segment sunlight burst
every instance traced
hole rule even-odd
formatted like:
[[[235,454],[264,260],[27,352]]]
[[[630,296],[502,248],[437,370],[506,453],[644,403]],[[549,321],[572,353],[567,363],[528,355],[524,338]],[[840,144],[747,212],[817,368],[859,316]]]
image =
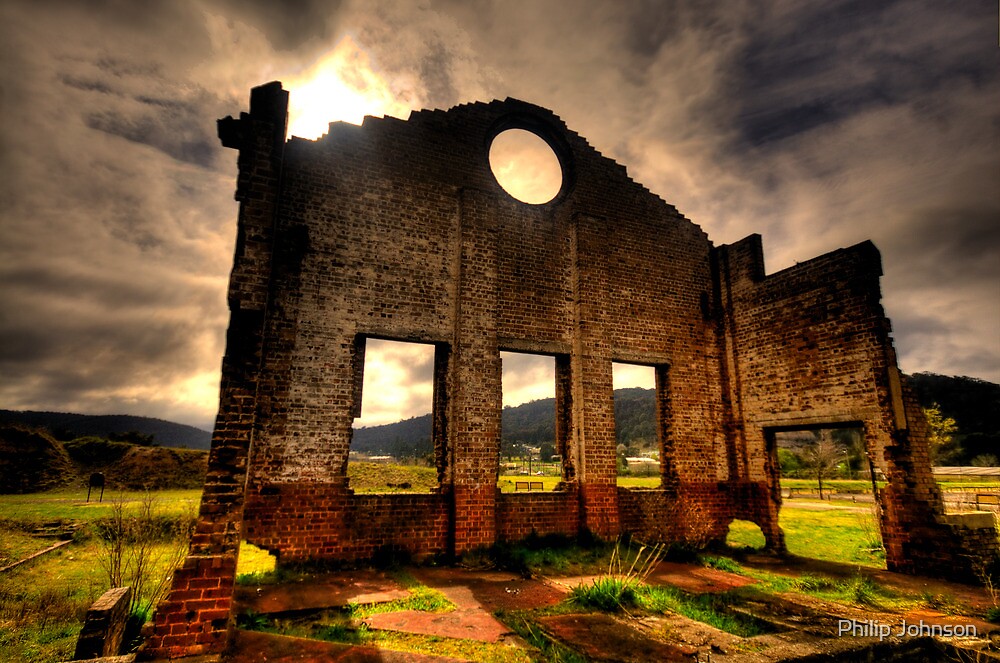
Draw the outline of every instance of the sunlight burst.
[[[387,81],[374,67],[369,56],[350,36],[343,38],[336,47],[299,76],[289,77],[286,86],[290,90],[289,115],[289,134],[313,140],[327,133],[329,123],[337,120],[360,124],[366,115],[378,116],[389,115],[406,119],[411,109],[420,106],[413,85],[404,77]]]

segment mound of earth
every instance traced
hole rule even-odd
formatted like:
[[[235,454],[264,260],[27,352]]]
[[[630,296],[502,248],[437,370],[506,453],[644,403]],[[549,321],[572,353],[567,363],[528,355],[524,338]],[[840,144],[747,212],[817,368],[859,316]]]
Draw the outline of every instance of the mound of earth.
[[[131,489],[181,489],[202,487],[206,474],[208,453],[203,451],[183,449],[126,445],[124,450],[114,449],[115,453],[104,459],[81,464],[81,476],[83,481],[93,472],[104,473],[108,487]]]
[[[153,488],[157,489],[178,488],[199,488],[203,486],[207,469],[208,454],[203,451],[169,448],[133,447],[124,457],[110,468],[112,474],[109,478],[123,484],[129,488]]]
[[[73,462],[61,444],[46,433],[16,426],[0,426],[0,493],[25,493],[45,491],[63,486],[74,481],[77,477],[77,472]]]
[[[200,488],[204,483],[207,467],[208,452],[197,450],[143,446],[91,437],[81,438],[65,443],[54,440],[48,433],[14,425],[0,425],[0,494],[40,492],[66,486],[86,486],[91,473],[104,473],[107,489],[177,489]]]

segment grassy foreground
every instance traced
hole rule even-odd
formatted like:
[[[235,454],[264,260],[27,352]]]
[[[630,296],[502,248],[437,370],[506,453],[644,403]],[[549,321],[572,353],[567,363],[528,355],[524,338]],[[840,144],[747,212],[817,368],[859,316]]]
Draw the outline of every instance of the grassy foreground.
[[[110,521],[118,503],[124,514],[139,514],[147,496],[152,497],[155,510],[150,516],[158,523],[178,523],[194,514],[201,490],[173,490],[154,493],[106,491],[103,503],[93,494],[90,502],[86,502],[87,490],[58,491],[28,495],[0,495],[0,566],[4,566],[53,545],[57,539],[39,536],[34,532],[41,528],[60,529],[73,537],[70,544],[0,575],[0,662],[46,662],[71,660],[87,609],[110,586],[109,575],[102,563],[107,560],[105,539],[98,534]],[[164,579],[172,572],[172,564],[167,560],[182,542],[172,539],[168,529],[150,545],[147,556],[152,565],[150,577]]]
[[[141,492],[105,493],[104,502],[98,502],[95,494],[88,504],[85,489],[57,491],[28,495],[0,495],[0,567],[52,545],[53,540],[41,538],[32,531],[48,523],[74,524],[78,527],[71,544],[0,576],[0,662],[22,661],[42,663],[70,660],[87,607],[108,588],[108,577],[99,564],[100,542],[93,523],[112,514],[112,499],[121,499],[126,506],[140,504],[146,494]],[[789,551],[795,555],[882,569],[885,563],[872,544],[878,531],[870,515],[856,511],[815,511],[787,508],[779,515]],[[437,481],[433,468],[418,468],[417,472],[385,466],[353,469],[352,486],[359,492],[383,492],[387,490],[430,491]],[[167,518],[180,518],[196,509],[201,490],[172,490],[155,492],[157,514]],[[239,574],[262,573],[273,569],[274,558],[248,544],[241,549]],[[737,521],[731,527],[728,542],[734,546],[762,547],[764,539],[754,524]],[[542,481],[546,490],[553,490],[557,477],[527,477],[516,475],[500,478],[501,489],[513,491],[515,481]],[[656,478],[632,478],[622,480],[627,487],[655,486]],[[162,567],[156,571],[165,577],[172,569]],[[542,550],[540,559],[553,556]]]

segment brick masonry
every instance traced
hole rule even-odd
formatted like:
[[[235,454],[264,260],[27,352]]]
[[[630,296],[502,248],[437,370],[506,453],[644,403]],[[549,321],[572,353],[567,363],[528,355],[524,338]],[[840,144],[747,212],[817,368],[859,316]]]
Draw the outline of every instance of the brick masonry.
[[[148,629],[142,656],[149,658],[219,651],[227,642],[235,561],[242,538],[276,553],[280,563],[314,560],[358,562],[386,551],[452,555],[529,535],[591,533],[607,539],[628,532],[649,540],[703,542],[723,537],[735,517],[758,523],[772,549],[783,550],[774,432],[823,425],[862,425],[870,457],[890,481],[881,498],[890,569],[969,578],[974,560],[996,537],[995,529],[949,523],[930,473],[925,428],[898,370],[880,297],[880,253],[868,241],[765,276],[760,236],[716,247],[700,228],[632,179],[546,109],[512,99],[412,113],[408,120],[366,118],[362,127],[336,122],[320,140],[285,139],[287,93],[275,82],[252,90],[249,113],[219,121],[220,139],[239,153],[237,245],[229,292],[231,319],[208,478],[190,555]],[[434,439],[440,486],[425,495],[354,495],[345,474],[354,418],[359,414],[366,338],[432,343],[435,349]],[[563,488],[554,494],[499,494],[501,350],[546,354],[556,358],[557,448],[564,458]],[[658,490],[627,490],[616,487],[612,368],[614,361],[655,366],[662,480]],[[489,169],[488,152],[492,138],[507,128],[529,129],[549,143],[563,167],[563,189],[543,206],[519,203],[500,188]]]
[[[83,627],[78,637],[73,660],[93,659],[118,655],[122,647],[122,642],[130,613],[129,608],[132,595],[131,587],[110,588],[88,609]]]

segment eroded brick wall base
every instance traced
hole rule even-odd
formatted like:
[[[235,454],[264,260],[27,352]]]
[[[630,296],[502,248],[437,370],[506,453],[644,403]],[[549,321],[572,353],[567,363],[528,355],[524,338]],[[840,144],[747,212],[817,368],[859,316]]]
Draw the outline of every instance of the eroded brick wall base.
[[[545,536],[553,534],[573,537],[579,535],[580,529],[579,492],[574,488],[562,491],[530,494],[501,494],[497,503],[497,540],[507,542],[515,542],[533,535]]]
[[[710,543],[724,540],[731,522],[735,519],[751,520],[760,526],[770,547],[782,550],[783,544],[776,526],[776,518],[769,514],[773,511],[776,515],[776,507],[769,504],[769,492],[766,485],[761,483],[687,483],[680,484],[677,490],[642,490],[618,488],[618,497],[622,531],[647,542],[682,542],[695,547],[702,547]]]
[[[297,483],[293,484],[271,484],[249,498],[246,507],[246,537],[249,542],[275,553],[281,563],[323,560],[350,561],[371,559],[380,554],[398,551],[417,556],[447,552],[449,513],[447,496],[440,494],[373,494],[355,495],[341,485]]]
[[[139,654],[141,660],[181,657],[221,651],[227,642],[237,559],[232,556],[188,556],[181,567],[174,572],[171,589],[165,599],[158,605],[152,622],[144,628],[145,642]]]

